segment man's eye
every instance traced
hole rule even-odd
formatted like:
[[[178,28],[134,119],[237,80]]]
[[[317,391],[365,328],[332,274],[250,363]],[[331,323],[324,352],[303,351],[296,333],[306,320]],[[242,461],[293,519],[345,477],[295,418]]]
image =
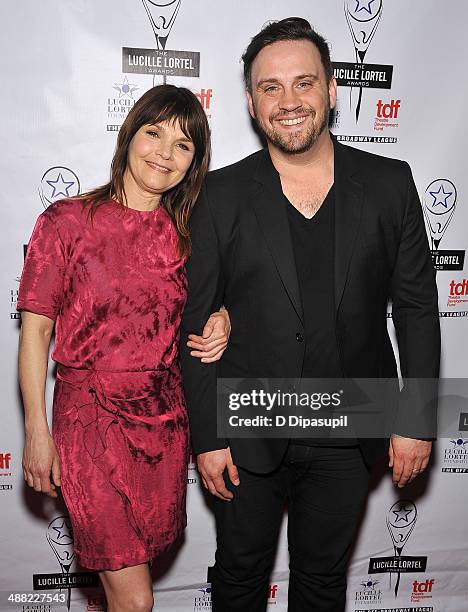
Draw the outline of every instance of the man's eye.
[[[273,92],[277,91],[278,87],[276,86],[269,86],[265,88],[265,92],[269,93],[273,93]]]
[[[300,82],[298,85],[299,87],[304,89],[310,87],[312,84],[309,82]]]

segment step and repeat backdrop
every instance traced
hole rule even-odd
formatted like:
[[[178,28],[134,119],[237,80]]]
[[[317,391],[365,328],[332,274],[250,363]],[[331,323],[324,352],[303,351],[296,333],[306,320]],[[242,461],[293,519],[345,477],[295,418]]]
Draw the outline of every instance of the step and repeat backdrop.
[[[26,489],[22,476],[22,410],[18,392],[16,357],[19,321],[15,308],[25,249],[37,216],[56,199],[73,196],[106,181],[119,127],[137,99],[151,86],[165,82],[189,87],[197,94],[210,121],[214,151],[212,168],[224,166],[261,147],[251,127],[243,91],[240,57],[248,42],[266,21],[303,15],[330,41],[339,89],[338,104],[330,127],[340,141],[372,152],[409,161],[419,191],[437,275],[443,344],[443,377],[462,378],[467,373],[468,275],[464,267],[468,222],[465,107],[468,101],[466,25],[468,6],[465,0],[267,0],[106,0],[24,1],[20,3],[3,2],[0,11],[2,141],[0,210],[3,232],[0,263],[3,300],[1,374],[2,418],[0,432],[0,592],[0,610],[46,611],[58,604],[40,600],[39,595],[59,595],[64,600],[58,609],[78,611],[103,611],[106,606],[95,575],[78,566],[73,553],[73,538],[65,506]],[[468,502],[468,406],[460,399],[460,417],[446,437],[438,440],[430,473],[403,490],[395,490],[385,466],[376,474],[349,570],[347,611],[467,612],[468,608],[468,532],[465,513]],[[208,499],[204,497],[193,462],[188,471],[188,526],[183,541],[154,566],[156,610],[179,612],[211,610],[211,590],[206,571],[213,564],[215,547],[214,524]],[[287,610],[288,561],[286,537],[283,529],[267,604],[272,612]],[[34,590],[38,601],[29,603],[11,594]],[[54,377],[51,373],[48,387],[49,407]]]

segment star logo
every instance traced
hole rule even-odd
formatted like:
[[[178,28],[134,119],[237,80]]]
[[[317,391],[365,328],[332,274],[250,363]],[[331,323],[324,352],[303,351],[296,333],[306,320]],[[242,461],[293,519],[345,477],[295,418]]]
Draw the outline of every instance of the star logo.
[[[125,76],[122,83],[114,83],[113,88],[119,92],[119,98],[126,97],[133,100],[133,93],[140,88],[135,84],[130,84],[127,76]]]
[[[412,511],[412,507],[408,509],[407,505],[401,504],[399,508],[399,509],[391,511],[396,515],[395,524],[399,523],[400,520],[408,524],[410,522],[408,518]]]
[[[460,446],[464,447],[467,443],[468,445],[468,439],[465,439],[460,438],[456,439],[453,439],[449,441],[453,444],[455,445],[453,446]]]
[[[450,223],[455,212],[457,201],[457,189],[455,185],[451,180],[444,178],[440,178],[431,182],[426,189],[423,198],[423,209],[427,226],[430,236],[432,250],[437,250]]]
[[[51,541],[57,544],[62,545],[69,545],[72,541],[72,530],[70,522],[68,518],[64,516],[60,516],[55,519],[50,523],[49,528],[49,534]]]
[[[440,205],[447,209],[449,205],[448,201],[447,203],[448,198],[452,196],[454,192],[452,191],[444,191],[444,185],[441,183],[438,190],[429,192],[433,199],[432,208],[434,208]]]
[[[358,13],[362,11],[366,11],[368,14],[372,16],[372,9],[371,5],[376,1],[374,0],[356,0],[356,6],[354,12]]]
[[[360,583],[364,590],[373,590],[375,587],[379,582],[380,581],[374,581],[369,577],[367,580]]]
[[[47,170],[42,177],[39,189],[39,194],[45,209],[51,204],[61,198],[70,198],[80,194],[80,183],[78,177],[74,171],[68,168],[60,166],[55,166]]]
[[[53,531],[55,531],[57,534],[54,540],[55,541],[59,543],[62,538],[68,539],[69,537],[68,528],[66,524],[64,518],[61,523],[61,524],[52,527]]]
[[[58,196],[62,195],[69,198],[69,191],[74,184],[74,181],[65,181],[61,173],[60,172],[55,180],[47,180],[46,183],[52,187],[53,191],[50,197],[55,200]]]
[[[211,596],[212,589],[211,586],[206,586],[208,587],[198,589],[202,594],[201,598],[202,598],[203,601],[208,601]]]

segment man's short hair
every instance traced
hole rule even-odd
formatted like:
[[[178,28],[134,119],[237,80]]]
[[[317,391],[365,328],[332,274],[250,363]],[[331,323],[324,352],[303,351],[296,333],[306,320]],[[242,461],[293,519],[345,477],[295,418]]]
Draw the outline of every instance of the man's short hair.
[[[242,57],[244,65],[244,79],[247,90],[251,91],[252,87],[251,78],[251,71],[253,62],[261,50],[267,46],[279,41],[285,41],[308,40],[316,46],[319,52],[328,83],[333,76],[333,69],[330,57],[330,49],[328,43],[321,35],[314,30],[306,19],[298,17],[290,17],[282,20],[270,22],[265,25],[260,32],[253,37]]]

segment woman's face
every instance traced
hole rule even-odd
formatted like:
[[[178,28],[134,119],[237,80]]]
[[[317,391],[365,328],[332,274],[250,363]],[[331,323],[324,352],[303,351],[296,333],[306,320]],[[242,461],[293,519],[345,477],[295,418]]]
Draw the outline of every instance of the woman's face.
[[[193,160],[195,149],[193,142],[181,130],[178,120],[171,122],[164,122],[156,124],[147,124],[141,127],[135,134],[129,146],[126,173],[129,173],[139,189],[149,195],[161,194],[173,188],[183,180]]]

